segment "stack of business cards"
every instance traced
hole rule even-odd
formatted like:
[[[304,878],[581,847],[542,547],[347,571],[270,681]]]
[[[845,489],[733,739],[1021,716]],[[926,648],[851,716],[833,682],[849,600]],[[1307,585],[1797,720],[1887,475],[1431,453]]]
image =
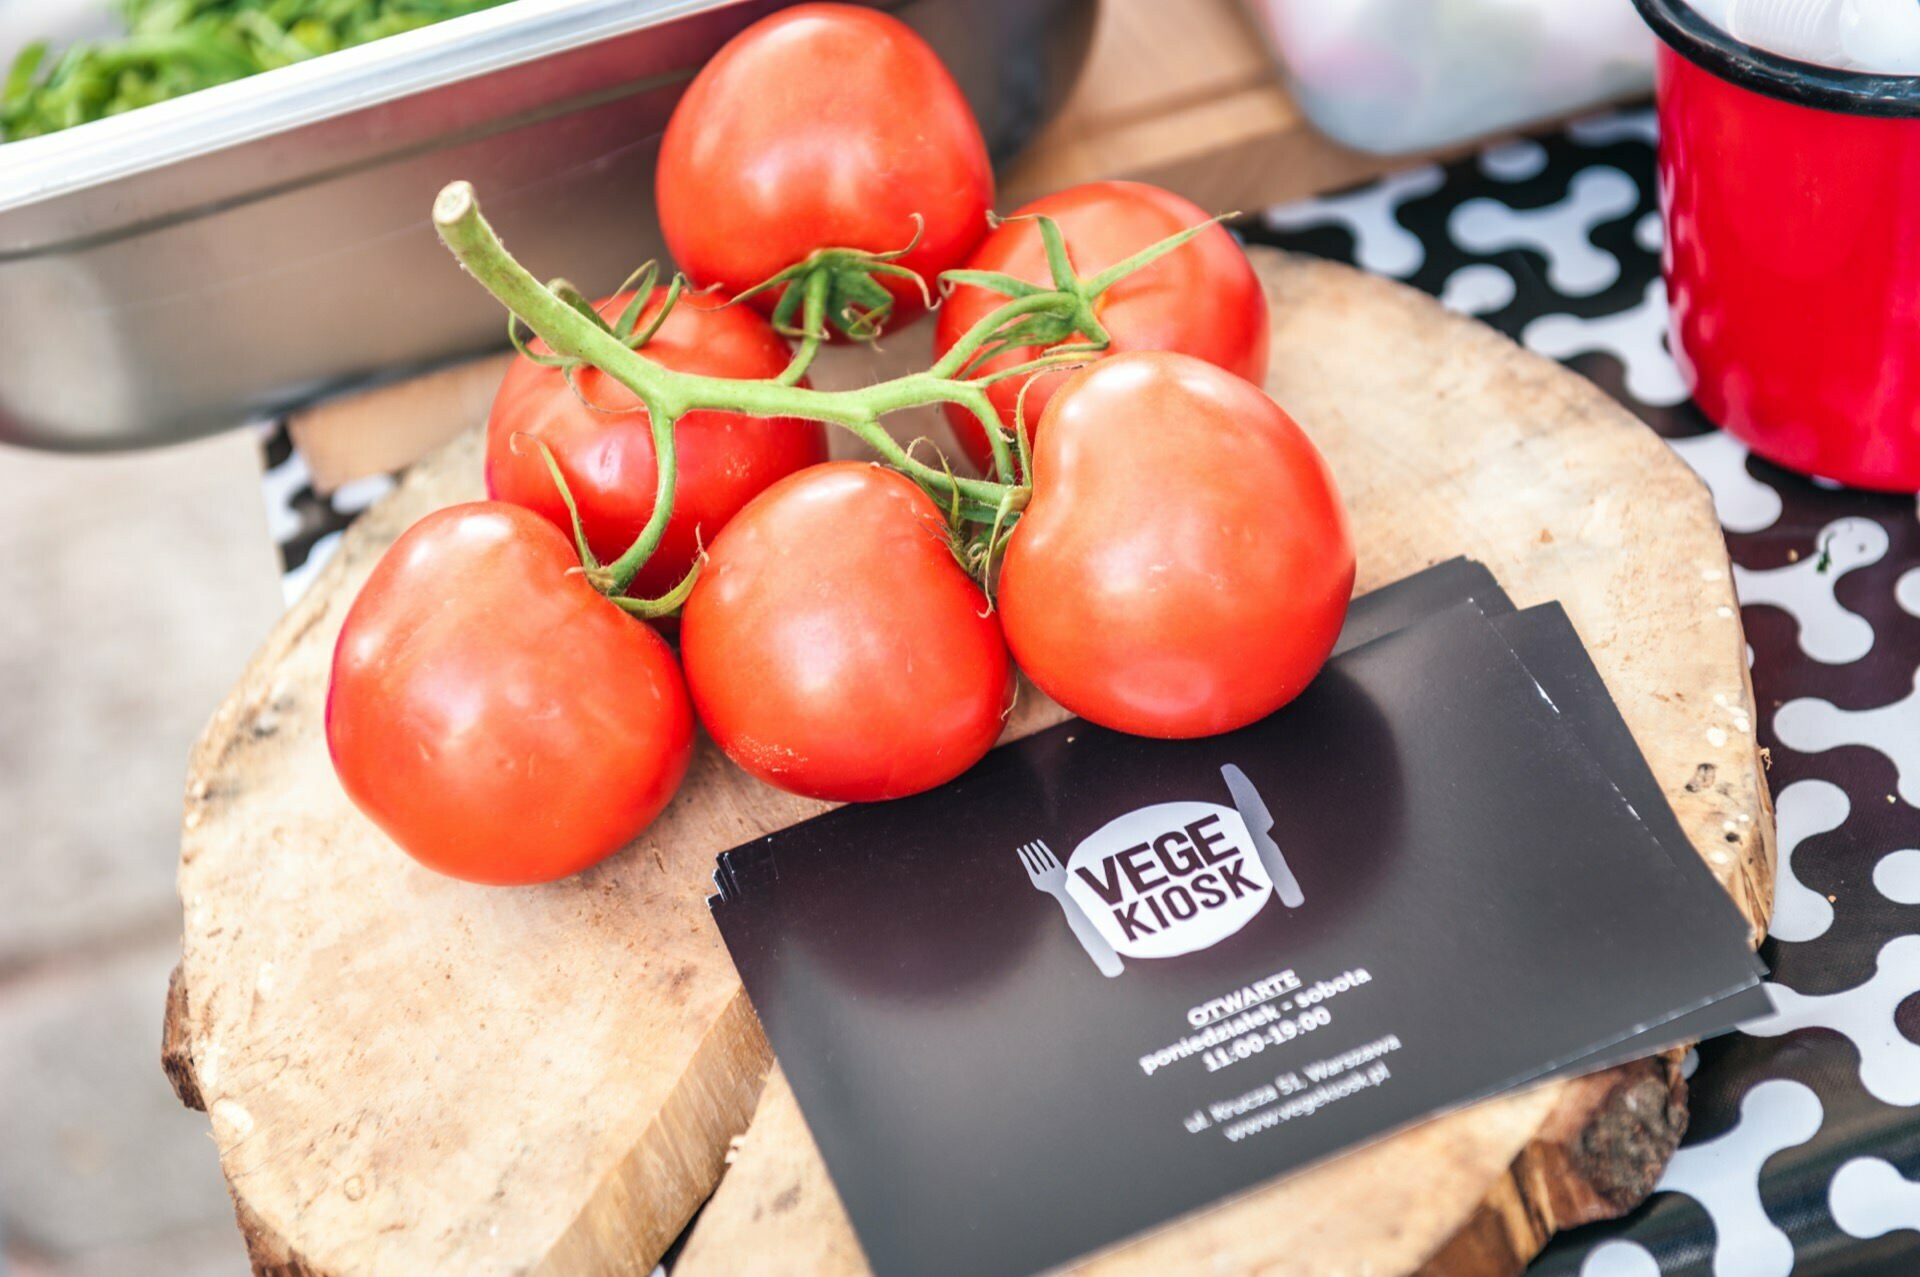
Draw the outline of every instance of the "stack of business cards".
[[[1355,601],[1335,659],[1300,699],[1257,725],[1203,741],[1150,741],[1071,722],[999,749],[955,783],[910,800],[841,809],[722,855],[712,909],[876,1273],[1018,1277],[1048,1268],[1449,1108],[1544,1077],[1590,1070],[1721,1031],[1769,1009],[1743,919],[1689,844],[1566,616],[1555,604],[1516,612],[1483,566],[1456,559]]]

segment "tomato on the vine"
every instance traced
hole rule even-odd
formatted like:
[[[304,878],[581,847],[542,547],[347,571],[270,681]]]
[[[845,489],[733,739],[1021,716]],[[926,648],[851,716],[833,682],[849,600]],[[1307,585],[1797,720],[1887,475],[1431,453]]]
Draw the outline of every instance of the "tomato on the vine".
[[[784,479],[750,503],[716,540],[682,616],[681,645],[694,706],[717,745],[742,768],[770,784],[811,797],[855,802],[900,797],[933,787],[962,773],[994,745],[1011,702],[1013,683],[1007,648],[982,592],[953,557],[942,512],[924,492],[901,473],[863,462],[833,462]]]
[[[422,519],[398,539],[375,567],[349,612],[335,647],[325,715],[327,742],[337,775],[351,800],[411,856],[441,873],[483,884],[526,884],[556,880],[590,866],[624,846],[657,816],[677,790],[690,761],[694,726],[684,682],[666,642],[649,626],[623,613],[584,579],[573,544],[546,520],[514,504],[478,502],[443,509]]]
[[[1107,353],[1168,349],[1203,359],[1258,385],[1264,380],[1269,354],[1269,313],[1262,287],[1244,252],[1226,229],[1215,224],[1176,250],[1112,284],[1094,303],[1094,312],[1113,339]],[[1101,180],[1060,191],[1029,203],[985,238],[966,263],[966,269],[1003,273],[1043,286],[1053,282],[1038,227],[1030,216],[1045,215],[1058,224],[1077,275],[1088,278],[1165,238],[1207,222],[1209,214],[1185,198],[1144,183]],[[936,355],[944,355],[976,324],[1008,299],[984,288],[968,285],[956,288],[937,314]],[[1004,425],[1011,430],[1022,385],[1029,383],[1022,411],[1030,432],[1036,428],[1049,400],[1072,372],[1052,371],[997,382],[987,389]],[[966,410],[950,404],[946,410],[964,452],[985,473],[992,455],[981,422]],[[979,365],[983,373],[1025,362],[1045,353],[1035,347],[1018,347]]]
[[[654,509],[658,472],[648,413],[629,389],[590,365],[578,369],[571,386],[561,370],[522,356],[509,365],[489,415],[484,476],[490,497],[532,509],[571,535],[568,511],[535,440],[549,447],[579,508],[589,547],[602,562],[614,561],[634,542]],[[828,458],[826,428],[817,422],[707,410],[689,412],[675,424],[677,480],[672,514],[658,547],[628,589],[637,597],[656,597],[670,591],[690,570],[702,541],[710,542],[735,512],[774,481]],[[778,376],[790,360],[791,350],[761,315],[742,307],[723,307],[698,296],[681,298],[638,354],[675,371],[736,379]],[[656,288],[638,323],[641,329],[653,322],[667,290]],[[597,303],[602,314],[619,315],[634,295],[627,293]],[[544,355],[544,342],[530,345]]]
[[[924,40],[899,20],[864,6],[800,4],[757,22],[724,46],[693,80],[668,123],[657,166],[656,196],[662,229],[671,255],[694,281],[738,294],[822,249],[895,252],[920,238],[897,264],[917,272],[930,286],[939,272],[957,266],[984,234],[994,191],[990,161],[979,127],[953,78]],[[920,291],[910,280],[884,274],[876,278],[894,298],[893,324],[906,323],[924,309]],[[754,301],[768,309],[775,298],[762,293]]]
[[[1115,730],[1162,738],[1212,735],[1254,722],[1298,696],[1324,664],[1343,624],[1356,572],[1349,520],[1328,466],[1301,428],[1254,384],[1190,355],[1157,352],[1117,354],[1080,371],[1054,394],[1037,433],[1030,502],[1007,542],[997,600],[1006,639],[1018,663],[1038,687],[1071,711]]]

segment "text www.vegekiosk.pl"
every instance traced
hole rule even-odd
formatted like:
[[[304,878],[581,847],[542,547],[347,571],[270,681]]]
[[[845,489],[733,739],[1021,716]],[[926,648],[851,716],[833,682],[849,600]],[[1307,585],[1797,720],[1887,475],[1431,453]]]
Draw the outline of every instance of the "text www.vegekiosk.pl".
[[[1331,1103],[1362,1090],[1381,1084],[1392,1075],[1384,1062],[1376,1062],[1362,1072],[1316,1087],[1312,1090],[1223,1128],[1222,1132],[1229,1141],[1235,1142],[1298,1117],[1308,1116]]]

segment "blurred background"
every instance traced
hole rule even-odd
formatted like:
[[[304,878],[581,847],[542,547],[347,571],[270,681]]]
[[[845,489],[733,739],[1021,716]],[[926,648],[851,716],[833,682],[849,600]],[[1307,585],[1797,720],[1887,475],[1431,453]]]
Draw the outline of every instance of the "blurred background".
[[[257,435],[244,429],[199,441],[109,457],[71,457],[0,446],[0,774],[7,830],[0,849],[0,1230],[14,1277],[132,1277],[136,1274],[230,1277],[248,1270],[204,1115],[182,1108],[158,1067],[158,1034],[168,975],[179,955],[180,907],[174,884],[185,758],[204,721],[282,609],[278,557],[267,528]]]
[[[0,239],[0,919],[0,1277],[234,1277],[249,1270],[204,1115],[181,1106],[158,1067],[162,1004],[182,931],[175,877],[185,760],[202,726],[278,617],[393,473],[482,417],[499,374],[499,316],[446,261],[424,219],[433,191],[456,175],[481,181],[503,235],[524,256],[609,285],[659,246],[646,222],[654,143],[681,85],[709,52],[775,1],[444,0],[450,20],[43,136],[62,111],[81,119],[166,95],[124,78],[29,100],[20,88],[54,64],[13,61],[43,39],[55,50],[142,21],[287,7],[281,0],[150,1],[0,0],[0,68],[20,66],[1,104]],[[1844,0],[1562,0],[901,0],[888,7],[927,34],[969,94],[1000,166],[1003,209],[1072,183],[1113,176],[1156,182],[1215,210],[1242,209],[1247,238],[1339,258],[1408,282],[1592,377],[1668,438],[1713,485],[1739,563],[1771,571],[1830,517],[1875,519],[1911,557],[1912,498],[1839,492],[1752,456],[1716,423],[1763,449],[1770,422],[1731,421],[1709,385],[1696,405],[1669,350],[1654,163],[1654,13],[1663,38],[1793,55],[1733,58],[1772,95],[1821,102],[1815,125],[1851,110],[1847,75],[1920,69],[1920,5]],[[1714,1272],[1714,1233],[1701,1209],[1667,1193],[1624,1225],[1669,1274]],[[1920,482],[1911,403],[1893,451],[1834,427],[1830,454],[1794,467],[1910,493]],[[1868,201],[1885,210],[1920,209],[1904,130],[1891,151],[1862,153],[1796,133],[1800,150],[1891,181]],[[1702,1139],[1728,1127],[1753,1082],[1800,1066],[1735,1044],[1721,1093],[1696,1085]],[[1920,1140],[1904,1113],[1873,1111],[1850,1125],[1920,1175]],[[1810,1206],[1795,1216],[1806,1271],[1845,1272],[1834,1226]],[[1906,694],[1912,660],[1895,657],[1855,699],[1878,705]],[[1792,637],[1749,614],[1761,683]],[[1763,159],[1702,181],[1715,190],[1802,170]],[[1540,1271],[1573,1277],[1602,1239],[1549,1251]],[[1911,316],[1911,279],[1907,297],[1848,299],[1856,314]],[[1911,84],[1874,111],[1920,115]],[[1828,457],[1896,467],[1855,476],[1824,465]],[[1876,334],[1910,351],[1911,323]],[[1826,1161],[1807,1192],[1824,1207]],[[1758,186],[1755,208],[1791,201]]]

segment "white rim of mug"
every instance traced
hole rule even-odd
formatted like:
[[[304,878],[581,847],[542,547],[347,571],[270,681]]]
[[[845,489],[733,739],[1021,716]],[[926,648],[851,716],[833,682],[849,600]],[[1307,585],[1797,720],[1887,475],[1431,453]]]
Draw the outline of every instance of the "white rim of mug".
[[[1799,61],[1747,44],[1710,22],[1685,0],[1634,0],[1637,10],[1656,34],[1676,53],[1723,80],[1783,101],[1839,114],[1898,118],[1920,116],[1920,76],[1886,75],[1826,67]]]

